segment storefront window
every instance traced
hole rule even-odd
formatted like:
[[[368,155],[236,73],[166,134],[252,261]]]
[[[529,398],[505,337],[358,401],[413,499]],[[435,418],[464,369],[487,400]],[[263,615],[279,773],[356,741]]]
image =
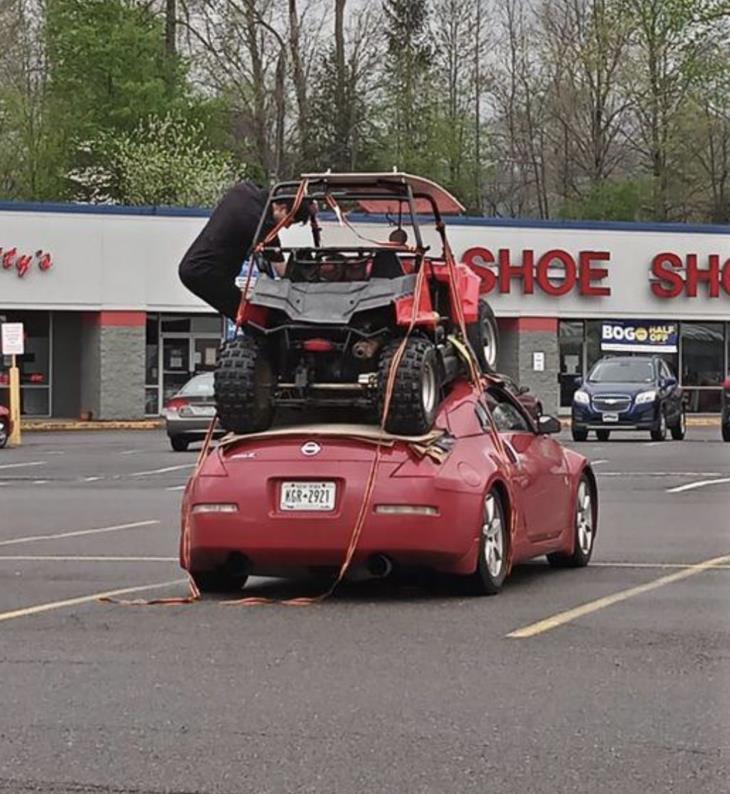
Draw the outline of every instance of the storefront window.
[[[573,394],[578,386],[578,379],[583,376],[583,346],[584,324],[582,320],[576,321],[559,321],[559,352],[560,370],[559,374],[560,394],[560,407],[570,407]]]
[[[691,323],[682,323],[681,330],[682,362],[682,381],[684,385],[705,387],[710,386],[719,386],[722,382],[725,370],[724,353],[725,344],[723,323],[708,323],[693,322]]]
[[[681,323],[682,374],[681,378],[684,389],[687,410],[691,412],[710,413],[719,411],[721,406],[721,385],[725,375],[727,364],[725,357],[726,344],[725,337],[725,324],[709,322]]]
[[[20,371],[21,395],[21,413],[30,416],[48,416],[50,412],[51,354],[51,320],[49,312],[1,312],[0,322],[23,322],[25,338],[25,353],[17,358],[17,364]],[[0,357],[0,404],[9,405],[9,396],[7,387],[9,380],[10,357]]]

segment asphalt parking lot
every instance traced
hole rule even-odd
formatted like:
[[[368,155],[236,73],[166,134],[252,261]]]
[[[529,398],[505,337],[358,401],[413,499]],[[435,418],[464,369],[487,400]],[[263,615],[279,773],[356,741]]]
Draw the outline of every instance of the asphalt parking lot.
[[[0,453],[0,791],[180,793],[295,792],[656,792],[727,792],[730,738],[730,453],[717,428],[690,428],[685,442],[649,442],[643,437],[577,445],[593,460],[599,481],[600,519],[594,563],[585,570],[556,572],[540,561],[516,569],[500,597],[470,600],[448,593],[376,582],[346,585],[329,601],[307,609],[226,607],[213,597],[187,606],[130,607],[98,603],[98,593],[128,591],[131,598],[186,594],[186,584],[176,562],[180,495],[197,453],[172,453],[162,432],[27,433],[22,447]],[[307,592],[310,584],[257,580],[247,590],[276,597]]]

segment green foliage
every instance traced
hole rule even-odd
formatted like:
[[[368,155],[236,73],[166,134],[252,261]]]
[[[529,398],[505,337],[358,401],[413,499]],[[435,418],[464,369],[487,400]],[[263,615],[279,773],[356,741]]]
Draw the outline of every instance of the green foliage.
[[[646,208],[650,202],[652,193],[650,180],[605,181],[596,183],[585,197],[566,201],[559,211],[559,217],[566,219],[585,220],[630,221],[644,220],[649,217]]]
[[[125,0],[49,0],[46,32],[48,57],[50,64],[50,99],[61,123],[65,123],[81,140],[97,129],[133,129],[142,118],[168,111],[182,100],[186,92],[184,69],[178,59],[171,60],[165,52],[163,23],[147,7]]]
[[[231,157],[211,149],[205,138],[203,125],[178,116],[170,115],[162,118],[151,117],[131,131],[105,132],[81,148],[87,164],[69,173],[69,179],[76,185],[77,199],[97,203],[117,203],[135,205],[212,206],[238,175],[234,168]]]

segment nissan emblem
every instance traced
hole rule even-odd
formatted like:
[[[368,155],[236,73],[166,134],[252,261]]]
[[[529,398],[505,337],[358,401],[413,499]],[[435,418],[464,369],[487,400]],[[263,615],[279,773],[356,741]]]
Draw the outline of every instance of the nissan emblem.
[[[317,442],[313,441],[309,441],[304,444],[301,448],[301,452],[306,456],[313,456],[318,454],[321,450],[321,446]]]

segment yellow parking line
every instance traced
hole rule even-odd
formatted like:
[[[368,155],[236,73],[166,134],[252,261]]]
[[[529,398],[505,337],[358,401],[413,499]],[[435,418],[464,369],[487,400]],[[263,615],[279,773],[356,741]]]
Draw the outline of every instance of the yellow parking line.
[[[684,579],[726,563],[730,562],[730,554],[697,563],[685,569],[661,577],[645,584],[634,587],[609,595],[557,614],[514,631],[506,635],[509,638],[525,639],[541,634],[589,614],[636,596]]]
[[[0,622],[32,615],[95,601],[99,599],[119,596],[139,591],[160,589],[178,584],[184,584],[187,579],[177,579],[164,582],[126,588],[96,593],[32,606],[0,613]]]

